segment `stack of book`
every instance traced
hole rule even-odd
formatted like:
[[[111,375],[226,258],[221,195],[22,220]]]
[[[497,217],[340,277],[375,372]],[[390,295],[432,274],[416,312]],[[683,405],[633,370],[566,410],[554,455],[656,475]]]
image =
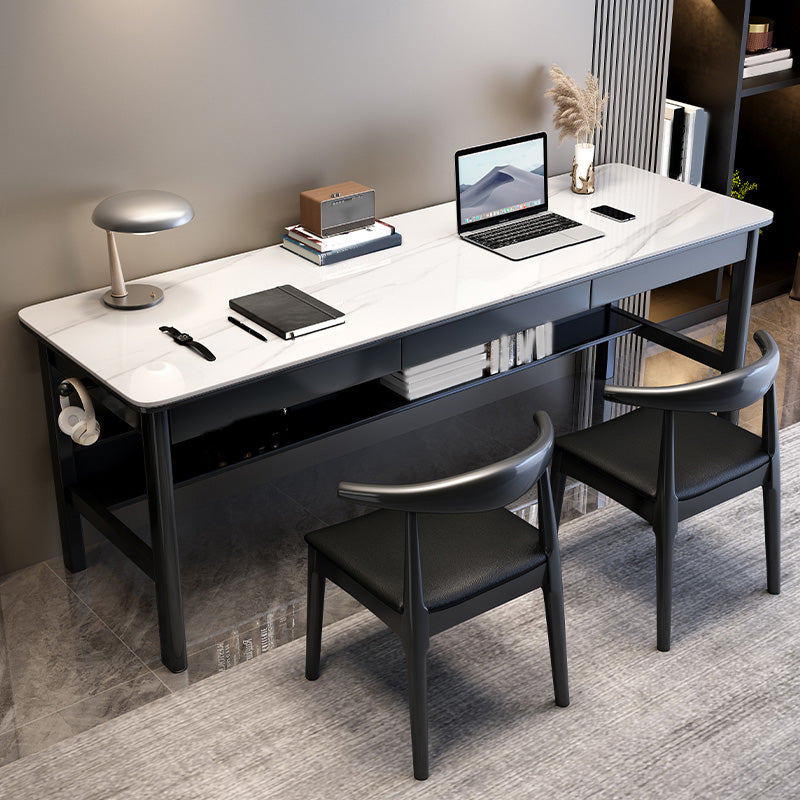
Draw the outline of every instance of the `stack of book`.
[[[756,53],[746,55],[744,61],[743,74],[743,78],[753,77],[789,69],[792,67],[793,59],[789,48],[772,48]]]
[[[318,265],[331,264],[362,255],[397,246],[402,243],[402,238],[393,226],[381,220],[376,220],[372,225],[337,235],[322,237],[315,234],[298,225],[287,228],[287,233],[281,238],[283,247]]]
[[[486,364],[486,346],[482,344],[434,360],[429,362],[392,373],[381,378],[381,384],[409,400],[414,400],[432,393],[444,390],[453,386],[483,377]]]
[[[705,109],[683,102],[666,100],[662,131],[662,136],[660,174],[675,179],[697,186],[701,186],[705,149],[709,123],[709,114]]]

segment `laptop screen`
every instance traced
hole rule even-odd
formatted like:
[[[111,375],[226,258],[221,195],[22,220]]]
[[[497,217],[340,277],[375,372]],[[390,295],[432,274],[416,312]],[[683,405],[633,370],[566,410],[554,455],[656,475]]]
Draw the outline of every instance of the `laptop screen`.
[[[455,158],[458,220],[458,232],[476,229],[526,215],[534,211],[547,210],[547,192],[546,133],[540,133],[457,151]]]

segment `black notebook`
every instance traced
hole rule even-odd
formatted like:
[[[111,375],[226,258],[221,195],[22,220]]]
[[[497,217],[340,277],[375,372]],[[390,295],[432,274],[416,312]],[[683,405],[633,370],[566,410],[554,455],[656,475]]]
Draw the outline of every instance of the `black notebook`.
[[[269,330],[287,340],[319,330],[344,323],[344,313],[324,303],[291,285],[282,285],[273,288],[232,299],[228,302],[231,308]]]

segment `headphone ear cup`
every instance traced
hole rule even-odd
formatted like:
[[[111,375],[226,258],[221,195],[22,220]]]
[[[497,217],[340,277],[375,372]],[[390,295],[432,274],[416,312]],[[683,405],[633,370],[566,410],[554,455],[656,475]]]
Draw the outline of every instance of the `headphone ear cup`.
[[[100,426],[95,414],[90,395],[81,382],[76,378],[66,378],[59,388],[59,400],[62,410],[58,417],[58,425],[61,431],[70,436],[75,443],[86,446],[93,444],[98,440],[100,433]],[[75,406],[69,405],[68,397],[71,391],[76,392],[80,400],[81,406]]]
[[[85,423],[86,415],[83,409],[76,406],[68,406],[60,412],[58,419],[58,425],[62,432],[74,438],[75,429],[81,423]]]
[[[98,440],[100,433],[100,426],[96,419],[91,420],[85,420],[77,425],[72,435],[73,440],[80,445],[88,446],[93,444]]]

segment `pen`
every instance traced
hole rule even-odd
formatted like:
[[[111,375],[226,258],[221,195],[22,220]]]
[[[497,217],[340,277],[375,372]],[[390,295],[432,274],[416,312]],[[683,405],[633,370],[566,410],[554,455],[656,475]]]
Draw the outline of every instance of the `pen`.
[[[266,337],[257,331],[249,327],[243,323],[239,320],[231,316],[228,316],[228,321],[257,338],[263,341],[267,341]]]

